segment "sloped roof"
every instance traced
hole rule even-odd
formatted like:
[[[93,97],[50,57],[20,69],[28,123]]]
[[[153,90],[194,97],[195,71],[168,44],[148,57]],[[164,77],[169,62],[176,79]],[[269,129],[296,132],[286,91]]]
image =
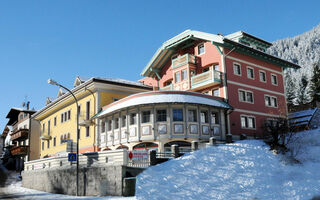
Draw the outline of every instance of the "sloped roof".
[[[154,91],[152,92],[145,92],[131,95],[127,97],[108,105],[104,107],[102,111],[95,116],[95,118],[98,118],[113,112],[124,108],[136,106],[140,105],[153,104],[162,104],[183,103],[196,104],[207,105],[224,109],[232,109],[232,107],[227,103],[217,98],[208,95],[195,92],[179,91]]]
[[[11,108],[6,117],[7,118],[10,120],[8,121],[7,125],[11,125],[18,120],[18,116],[20,112],[30,113],[31,114],[36,113],[36,111],[34,110],[27,110],[19,108],[13,108],[15,107]]]
[[[300,66],[296,64],[290,62],[255,49],[242,44],[232,40],[230,35],[228,36],[217,35],[193,30],[187,30],[170,39],[162,44],[142,71],[141,76],[154,77],[157,72],[161,71],[161,70],[165,63],[175,52],[175,48],[183,45],[184,43],[201,40],[202,41],[209,41],[218,46],[230,48],[236,47],[236,51],[242,50],[248,54],[251,54],[259,59],[262,59],[268,62],[276,63],[281,66],[296,68],[300,68]],[[263,41],[266,45],[268,43],[261,39],[255,37],[257,40],[259,39],[262,44]],[[244,33],[249,36],[254,37],[254,36]],[[238,33],[244,34],[242,31]]]
[[[92,77],[83,83],[71,89],[72,92],[76,92],[77,91],[93,82],[97,82],[106,84],[123,86],[126,87],[138,88],[143,89],[150,90],[153,88],[151,87],[143,84],[143,83],[132,81],[122,79],[114,78],[104,78],[96,77]],[[70,94],[71,93],[67,92],[66,93],[56,99],[34,114],[33,117],[36,117],[46,109],[51,106],[57,103],[64,98],[68,97]]]
[[[309,124],[311,120],[318,108],[313,108],[315,109],[310,109],[297,112],[291,113],[290,112],[288,116],[289,122],[290,124],[296,126],[304,125],[308,125]]]

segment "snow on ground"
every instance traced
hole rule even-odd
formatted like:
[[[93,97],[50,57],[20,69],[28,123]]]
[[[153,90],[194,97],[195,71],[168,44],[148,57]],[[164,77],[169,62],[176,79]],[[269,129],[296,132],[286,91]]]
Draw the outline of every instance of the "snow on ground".
[[[0,199],[23,199],[27,200],[31,199],[42,200],[48,200],[63,199],[67,200],[68,199],[95,200],[134,200],[137,198],[133,197],[113,197],[109,196],[101,197],[91,197],[87,196],[83,197],[79,197],[66,195],[49,193],[31,189],[25,188],[21,186],[21,181],[17,181],[17,175],[19,175],[15,172],[8,172],[7,170],[8,176],[8,178],[6,182],[7,187],[0,187]]]
[[[240,141],[232,144],[222,145],[211,147],[190,153],[182,157],[167,162],[163,164],[151,167],[138,176],[138,179],[136,195],[137,199],[246,199],[310,199],[320,194],[320,160],[319,156],[320,150],[320,130],[304,132],[305,138],[300,140],[296,140],[300,147],[298,157],[304,163],[300,164],[286,164],[280,156],[274,154],[262,141],[252,140]]]

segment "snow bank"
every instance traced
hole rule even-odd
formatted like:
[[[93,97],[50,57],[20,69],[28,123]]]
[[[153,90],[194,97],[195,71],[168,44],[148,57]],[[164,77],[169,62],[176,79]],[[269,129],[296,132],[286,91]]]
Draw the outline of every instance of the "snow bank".
[[[255,199],[310,199],[314,196],[320,193],[320,174],[318,170],[320,167],[319,163],[313,163],[313,165],[286,165],[279,160],[278,156],[273,154],[269,149],[262,141],[254,140],[248,140],[235,143],[212,147],[188,154],[184,156],[150,168],[138,176],[137,188],[136,195],[137,199]]]

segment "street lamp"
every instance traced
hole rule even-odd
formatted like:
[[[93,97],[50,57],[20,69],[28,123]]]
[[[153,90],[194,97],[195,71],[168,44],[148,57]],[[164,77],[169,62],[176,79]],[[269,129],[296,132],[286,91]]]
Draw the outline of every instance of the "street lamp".
[[[78,101],[74,94],[73,95],[72,91],[65,87],[55,81],[51,79],[48,79],[48,83],[52,85],[56,85],[66,90],[72,95],[74,99],[76,104],[77,116],[77,125],[76,134],[77,134],[76,141],[77,139],[76,155],[77,159],[76,164],[76,196],[79,196],[79,191],[78,187],[79,183],[79,110]]]

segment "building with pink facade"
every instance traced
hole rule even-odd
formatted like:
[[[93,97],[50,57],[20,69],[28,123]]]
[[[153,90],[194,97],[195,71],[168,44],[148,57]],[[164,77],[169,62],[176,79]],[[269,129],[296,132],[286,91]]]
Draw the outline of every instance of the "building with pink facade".
[[[140,74],[145,77],[141,80],[144,84],[151,85],[160,90],[174,90],[191,91],[203,93],[222,98],[235,109],[227,114],[227,121],[226,132],[233,135],[236,139],[240,134],[245,134],[249,137],[255,137],[260,138],[264,137],[263,126],[266,120],[287,116],[287,108],[286,104],[283,73],[285,68],[300,68],[300,66],[282,59],[267,54],[266,50],[273,44],[241,31],[225,36],[220,34],[216,35],[192,30],[187,30],[182,33],[163,43]]]

